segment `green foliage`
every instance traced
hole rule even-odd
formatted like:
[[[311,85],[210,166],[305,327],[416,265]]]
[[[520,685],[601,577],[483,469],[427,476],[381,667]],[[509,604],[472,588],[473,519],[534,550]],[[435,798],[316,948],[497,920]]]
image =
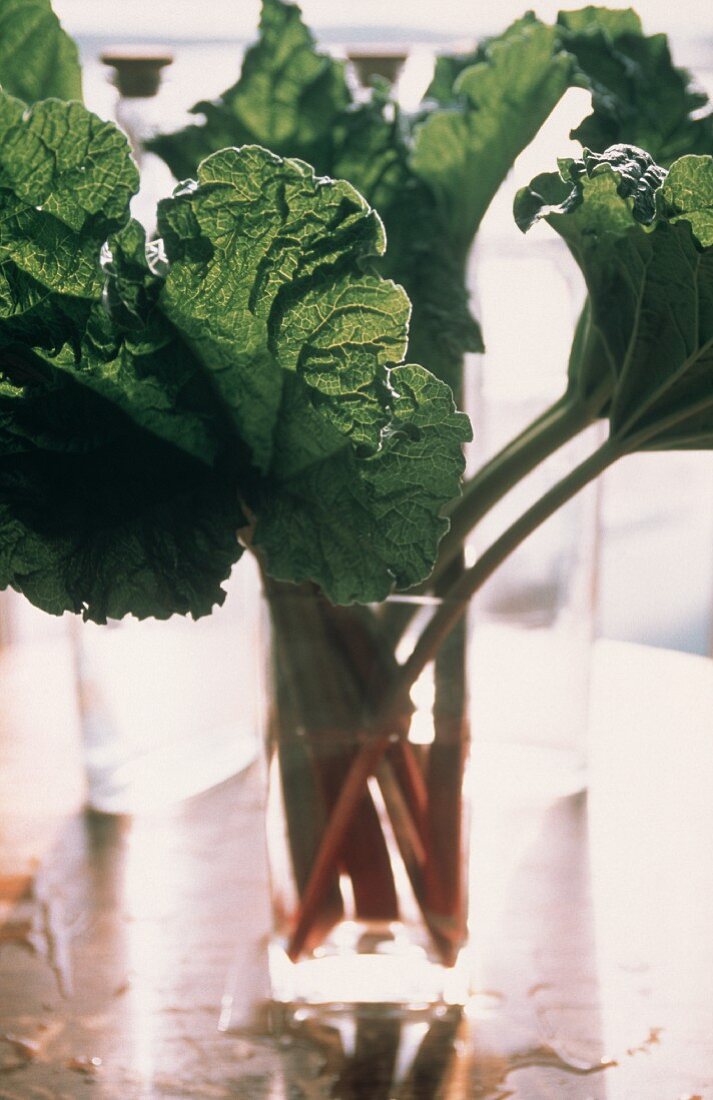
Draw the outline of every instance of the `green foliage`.
[[[193,111],[204,116],[204,123],[150,141],[149,148],[163,156],[178,178],[196,170],[198,159],[225,146],[256,142],[282,154],[305,159],[327,176],[347,178],[382,215],[390,248],[379,270],[405,287],[414,307],[408,357],[428,363],[433,372],[459,393],[464,352],[482,350],[479,328],[470,315],[464,274],[467,254],[482,216],[517,154],[527,144],[566,87],[573,61],[557,47],[554,32],[529,15],[482,49],[479,65],[465,73],[456,94],[450,96],[443,110],[404,118],[382,87],[377,87],[366,104],[351,103],[341,68],[317,50],[294,5],[278,0],[264,0],[260,38],[247,54],[240,79],[218,102],[197,104]]]
[[[593,7],[561,14],[556,25],[548,27],[529,13],[498,35],[483,41],[469,54],[440,57],[421,109],[412,117],[404,117],[380,85],[366,103],[352,103],[341,65],[318,51],[295,5],[281,0],[264,0],[259,39],[246,55],[240,80],[215,103],[199,103],[192,110],[204,120],[178,133],[156,137],[148,147],[163,156],[178,178],[195,173],[199,160],[225,146],[255,143],[314,164],[319,173],[349,180],[381,214],[390,246],[379,270],[405,287],[413,306],[408,355],[426,364],[460,396],[464,353],[483,349],[480,331],[469,312],[464,273],[469,252],[485,211],[520,151],[529,143],[569,85],[579,85],[593,91],[593,113],[580,129],[591,149],[601,151],[617,141],[632,142],[650,150],[660,164],[684,152],[712,151],[710,118],[692,117],[706,99],[691,89],[688,75],[672,65],[665,36],[644,37],[636,13]]]
[[[393,585],[410,586],[428,574],[447,523],[439,516],[443,506],[456,495],[463,466],[461,444],[470,436],[466,417],[455,412],[449,389],[418,366],[396,366],[405,354],[409,303],[401,288],[368,271],[369,261],[384,252],[384,233],[379,219],[351,185],[318,179],[302,162],[284,161],[255,146],[217,153],[201,164],[198,187],[185,188],[160,205],[160,225],[170,266],[160,304],[207,370],[240,442],[249,452],[250,471],[240,489],[255,519],[255,542],[264,554],[269,574],[284,580],[316,580],[334,603],[383,599]]]
[[[164,618],[175,612],[203,615],[224,598],[220,585],[243,550],[235,532],[251,521],[268,570],[286,579],[317,581],[335,601],[381,599],[395,583],[414,584],[430,571],[446,522],[439,513],[458,491],[468,420],[454,410],[449,390],[419,366],[397,366],[405,354],[409,304],[403,291],[370,269],[384,250],[384,227],[353,187],[320,179],[302,162],[285,162],[261,149],[230,150],[204,161],[198,178],[160,206],[165,255],[128,216],[128,201],[139,180],[123,136],[78,105],[47,101],[27,112],[20,102],[0,93],[3,288],[0,297],[0,586],[12,585],[48,612],[77,611],[99,622],[129,614]],[[110,252],[100,261],[107,236]]]
[[[530,13],[511,26],[500,38],[491,40],[483,50],[483,59],[463,70],[452,87],[456,105],[449,109],[433,111],[416,131],[412,165],[417,175],[430,186],[445,214],[450,238],[462,255],[466,254],[488,206],[518,154],[529,144],[568,86],[572,68],[571,58],[559,49],[556,31],[540,22]]]
[[[557,20],[563,47],[577,60],[576,82],[591,91],[593,111],[572,134],[585,146],[600,152],[616,143],[628,143],[646,149],[658,164],[666,166],[685,153],[713,154],[713,113],[701,110],[708,103],[706,95],[694,86],[689,73],[673,65],[665,34],[644,36],[638,16],[632,10],[612,11],[605,8],[587,7],[580,11],[561,13]]]
[[[109,233],[120,227],[125,219],[130,197],[138,188],[138,173],[128,154],[127,141],[116,128],[86,111],[79,103],[62,103],[56,100],[43,101],[27,111],[20,101],[4,94],[0,99],[0,192],[3,214],[0,224],[0,260],[9,262],[0,275],[0,316],[12,309],[13,290],[9,286],[17,271],[48,290],[85,299],[99,299],[104,284],[97,262],[97,253]]]
[[[569,85],[582,87],[592,93],[592,112],[571,134],[589,149],[601,152],[616,143],[630,143],[646,149],[658,163],[665,166],[685,153],[713,154],[713,119],[706,95],[697,87],[687,71],[673,65],[666,35],[644,36],[639,16],[631,9],[616,10],[590,5],[579,10],[561,12],[553,28],[558,52],[570,56]],[[467,70],[486,61],[494,49],[503,48],[534,22],[531,14],[513,24],[501,37],[483,40],[471,53],[440,56],[426,97],[445,108],[457,101],[460,93],[459,78]],[[515,79],[532,80],[533,57],[523,54],[524,67]]]
[[[76,103],[42,102],[28,111],[15,99],[0,93],[0,203],[2,207],[0,287],[0,587],[13,586],[45,610],[58,614],[71,609],[97,621],[126,615],[166,617],[175,611],[202,614],[223,597],[219,586],[240,552],[234,530],[244,521],[232,483],[181,451],[191,451],[191,426],[198,416],[192,400],[183,395],[174,355],[161,376],[154,357],[133,355],[137,335],[113,326],[101,303],[105,282],[99,256],[108,234],[127,223],[129,200],[139,181],[124,136]],[[158,436],[178,443],[182,450],[162,443]],[[158,431],[159,418],[173,427]],[[115,262],[127,266],[119,248]]]
[[[0,82],[5,91],[31,104],[38,100],[53,97],[66,100],[82,100],[81,72],[77,47],[71,38],[64,32],[52,10],[50,0],[0,0]]]
[[[205,116],[205,123],[189,127],[177,135],[157,136],[147,146],[165,159],[178,180],[194,176],[201,160],[224,147],[258,143],[283,156],[298,156],[314,165],[319,172],[327,172],[333,156],[333,132],[341,113],[350,101],[342,63],[316,51],[313,37],[301,21],[299,7],[276,0],[263,0],[259,40],[246,52],[240,79],[215,102],[200,101],[192,109],[192,113]]]
[[[573,386],[587,392],[595,378],[610,377],[611,395],[607,410],[613,438],[626,450],[651,449],[709,448],[713,445],[713,158],[690,155],[675,162],[668,173],[654,164],[648,154],[629,146],[618,146],[601,156],[585,153],[582,162],[562,162],[561,173],[538,177],[516,197],[515,216],[523,230],[543,216],[563,237],[584,274],[589,294],[589,315],[578,335],[579,350],[571,365]]]
[[[341,64],[318,52],[296,6],[279,0],[264,0],[259,40],[246,54],[240,80],[216,102],[195,104],[194,113],[205,116],[203,122],[180,132],[151,139],[147,147],[164,158],[178,179],[196,173],[200,159],[224,147],[257,143],[281,155],[299,158],[313,165],[319,174],[349,180],[381,214],[389,242],[388,255],[378,264],[381,273],[403,285],[414,308],[408,354],[411,359],[428,363],[431,370],[456,390],[460,388],[463,353],[483,348],[478,327],[469,314],[462,255],[454,249],[432,189],[422,181],[411,165],[412,123],[399,115],[388,95],[379,87],[367,104],[353,104]]]

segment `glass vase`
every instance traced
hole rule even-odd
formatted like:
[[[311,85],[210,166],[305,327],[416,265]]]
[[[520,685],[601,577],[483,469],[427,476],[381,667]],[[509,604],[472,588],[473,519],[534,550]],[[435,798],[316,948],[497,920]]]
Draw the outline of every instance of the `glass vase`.
[[[101,626],[72,619],[77,697],[85,767],[87,805],[96,811],[113,814],[148,813],[200,793],[245,769],[258,755],[260,741],[254,685],[257,671],[256,641],[260,605],[255,592],[257,578],[248,561],[239,563],[227,584],[228,596],[223,606],[198,621],[176,615],[165,621],[127,619]]]
[[[388,710],[394,678],[421,630],[441,604],[440,599],[395,597],[376,607],[333,607],[312,588],[270,584],[266,600],[269,641],[266,652],[267,836],[273,918],[269,963],[273,999],[281,1002],[315,1004],[381,1003],[411,1008],[464,1003],[469,995],[468,925],[469,735],[466,671],[467,618],[463,616],[447,642],[411,688],[407,703]]]
[[[587,737],[592,646],[594,636],[598,558],[599,484],[585,488],[526,539],[490,579],[474,601],[473,713],[479,759],[497,787],[528,799],[551,799],[575,794],[587,788]],[[562,448],[523,482],[483,521],[474,538],[474,549],[482,550],[534,500],[577,465],[596,445],[600,432],[598,424]]]
[[[592,640],[595,630],[599,542],[599,483],[594,483],[561,508],[508,557],[476,597],[473,649],[473,719],[480,771],[503,796],[546,802],[581,792],[587,785],[587,731]],[[487,351],[473,375],[478,381],[472,417],[476,428],[473,458],[479,467],[506,446],[565,392],[571,339],[583,304],[583,289],[564,243],[540,240],[524,254],[503,193],[488,211],[478,241],[477,289],[482,316],[487,319]],[[504,495],[473,531],[466,556],[475,559],[536,500],[589,455],[604,440],[605,428],[600,422],[559,448]],[[512,317],[516,315],[532,334],[527,355],[519,354],[512,341]]]

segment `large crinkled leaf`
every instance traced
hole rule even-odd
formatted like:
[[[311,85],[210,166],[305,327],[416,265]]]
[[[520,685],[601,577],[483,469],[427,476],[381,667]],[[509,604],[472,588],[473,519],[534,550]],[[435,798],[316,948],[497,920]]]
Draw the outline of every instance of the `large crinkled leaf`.
[[[588,7],[580,11],[559,13],[558,23],[562,44],[578,62],[576,82],[591,90],[593,111],[572,134],[585,146],[600,152],[615,143],[635,144],[647,150],[660,165],[667,166],[682,154],[713,154],[713,113],[700,110],[707,105],[707,96],[694,85],[688,72],[673,65],[666,36],[662,34],[644,36],[637,14],[632,11],[612,11],[606,8]]]
[[[65,33],[53,12],[50,0],[0,0],[0,85],[8,92],[29,103],[52,97],[65,100],[82,100],[81,71],[77,47],[71,38]]]
[[[454,411],[450,391],[420,367],[395,367],[405,350],[408,303],[401,289],[368,269],[385,244],[380,220],[350,185],[316,179],[308,166],[253,149],[225,151],[204,163],[200,180],[162,207],[169,274],[156,275],[147,261],[142,233],[133,222],[111,240],[107,300],[112,313],[96,302],[77,338],[54,349],[7,336],[0,350],[0,586],[13,585],[47,611],[78,610],[96,621],[128,614],[163,617],[175,611],[204,614],[222,597],[220,583],[240,551],[234,532],[246,522],[240,501],[244,499],[269,571],[287,555],[293,579],[308,575],[335,598],[373,600],[395,583],[414,584],[430,570],[445,522],[439,514],[458,489],[467,419]],[[335,485],[345,489],[322,536],[316,523]],[[334,532],[352,544],[352,571],[343,573]],[[304,499],[298,530],[281,522],[298,494]],[[320,464],[323,474],[317,494],[315,476]],[[282,530],[275,549],[269,535]]]
[[[344,64],[316,50],[313,37],[302,21],[299,7],[281,0],[263,0],[259,41],[246,52],[240,79],[216,102],[199,102],[191,111],[205,116],[205,122],[172,135],[162,135],[150,141],[147,147],[164,158],[178,179],[193,175],[200,161],[221,148],[246,144],[260,144],[281,155],[303,158],[325,172],[331,157],[334,122],[351,98],[345,81]]]
[[[52,365],[121,409],[138,425],[202,461],[212,463],[226,441],[226,431],[220,406],[200,364],[157,305],[164,280],[149,268],[145,230],[134,220],[109,240],[111,258],[105,266],[109,313],[99,304],[93,307],[79,348],[67,345],[51,358]]]
[[[38,450],[0,457],[0,588],[12,586],[43,610],[57,615],[69,609],[97,622],[126,616],[166,618],[176,612],[204,615],[225,598],[220,586],[241,551],[233,532],[243,521],[234,488],[182,454],[132,429],[115,435],[89,453],[67,454]]]
[[[14,587],[47,613],[78,612],[97,622],[128,615],[165,618],[175,612],[205,615],[225,597],[220,585],[241,553],[234,531],[245,522],[234,479],[189,456],[136,426],[142,416],[124,414],[133,392],[128,384],[122,398],[100,383],[87,384],[85,375],[97,366],[84,360],[73,372],[63,368],[44,351],[16,344],[0,349],[0,588]]]
[[[561,174],[538,178],[516,198],[516,218],[524,230],[542,215],[562,235],[583,272],[589,294],[589,318],[578,336],[572,384],[586,391],[608,378],[611,389],[607,409],[612,435],[626,450],[710,447],[713,439],[713,243],[710,214],[713,185],[713,158],[689,156],[674,163],[668,175],[655,167],[641,150],[630,149],[628,162],[621,146],[601,157],[586,156],[582,162],[563,162]]]
[[[411,165],[411,147],[403,122],[391,101],[377,88],[368,101],[343,116],[335,145],[336,155],[331,174],[351,181],[379,213],[384,223],[388,244],[387,254],[379,261],[379,272],[404,286],[413,308],[409,334],[408,359],[426,363],[433,374],[447,382],[460,399],[464,353],[483,350],[480,329],[470,314],[462,264],[448,236],[444,217],[430,189],[416,176]]]
[[[713,246],[713,175],[710,157],[683,156],[671,168],[658,194],[661,212],[674,224],[680,221],[688,222],[698,242],[705,248]]]
[[[0,247],[3,259],[0,283],[0,589],[11,585],[48,612],[79,611],[98,622],[127,615],[166,617],[174,612],[205,614],[224,597],[220,586],[240,552],[234,532],[244,521],[234,482],[181,452],[200,450],[189,430],[202,411],[192,392],[197,367],[184,371],[179,357],[167,354],[169,325],[138,310],[152,300],[148,274],[141,294],[129,292],[137,276],[118,249],[121,271],[113,279],[135,312],[112,324],[100,303],[105,280],[100,261],[106,232],[125,223],[136,174],[125,139],[112,127],[91,116],[79,105],[48,101],[28,111],[16,100],[1,94],[0,105],[4,143],[0,152]],[[176,441],[180,450],[156,437]]]
[[[303,162],[284,161],[259,148],[250,147],[216,154],[201,165],[198,186],[189,186],[161,205],[160,220],[170,267],[161,299],[162,308],[189,343],[211,377],[232,420],[236,434],[261,476],[247,477],[242,488],[256,521],[255,541],[262,549],[268,571],[282,579],[317,581],[334,602],[380,600],[394,584],[412,585],[429,573],[445,523],[439,512],[457,493],[463,466],[462,444],[469,434],[467,418],[455,412],[450,389],[419,366],[397,367],[405,352],[409,306],[402,289],[368,270],[370,261],[384,251],[383,227],[377,216],[349,184],[317,178]]]
[[[458,98],[452,109],[433,112],[416,131],[412,164],[417,175],[432,188],[444,212],[451,242],[464,256],[487,208],[518,154],[533,138],[568,86],[572,67],[572,59],[560,49],[555,29],[542,24],[530,13],[518,21],[499,38],[488,41],[484,59],[462,71],[455,84],[454,93]]]
[[[147,261],[145,230],[133,220],[110,240],[111,258],[105,266],[110,313],[99,303],[91,304],[83,315],[66,319],[69,336],[51,343],[45,329],[34,330],[29,321],[0,326],[0,373],[20,384],[29,372],[41,375],[49,385],[39,393],[36,389],[25,396],[23,422],[39,427],[38,402],[49,411],[42,418],[47,422],[51,407],[60,429],[56,441],[42,445],[75,448],[75,436],[94,439],[89,422],[68,441],[65,420],[71,410],[64,380],[69,377],[80,386],[73,389],[74,399],[92,410],[91,394],[81,394],[86,389],[122,411],[138,426],[206,463],[212,463],[227,440],[222,411],[200,364],[157,306],[162,280],[152,272]],[[74,301],[55,294],[48,299],[57,312]]]
[[[518,192],[514,205],[515,220],[521,230],[526,232],[537,219],[571,213],[573,218],[556,224],[572,248],[577,239],[593,232],[604,233],[628,231],[632,217],[644,224],[650,224],[656,215],[656,194],[666,178],[667,172],[656,164],[647,152],[631,145],[616,145],[599,155],[585,148],[581,160],[563,159],[560,163],[560,173],[543,173]],[[612,192],[625,201],[617,202],[612,196]],[[602,181],[592,185],[591,180]]]
[[[359,439],[367,428],[374,443],[384,418],[373,393],[378,367],[402,359],[405,348],[408,305],[401,289],[360,272],[365,261],[385,250],[383,228],[377,216],[349,184],[318,179],[307,165],[297,161],[283,161],[256,146],[214,154],[200,166],[198,187],[189,187],[159,205],[159,223],[170,265],[161,301],[163,309],[205,365],[258,469],[269,469],[285,371],[298,371],[328,415],[335,396],[358,403],[371,425],[361,418]],[[340,400],[336,415],[341,418],[344,405]]]
[[[13,293],[5,267],[10,262],[10,273],[16,269],[41,286],[65,296],[98,299],[104,289],[99,254],[108,234],[120,228],[127,221],[129,200],[138,187],[138,174],[125,137],[113,126],[87,111],[81,104],[47,100],[28,110],[19,100],[0,92],[0,261],[0,305]],[[4,317],[12,313],[5,305]]]
[[[418,365],[395,366],[388,374],[390,397],[389,417],[378,452],[368,455],[340,444],[334,430],[318,417],[294,382],[288,385],[279,424],[283,442],[277,452],[274,473],[257,498],[258,518],[254,540],[266,557],[271,575],[289,581],[317,580],[334,604],[382,600],[395,587],[408,588],[429,574],[448,522],[439,515],[444,502],[457,496],[463,465],[460,449],[470,435],[466,417],[456,412],[449,389]]]

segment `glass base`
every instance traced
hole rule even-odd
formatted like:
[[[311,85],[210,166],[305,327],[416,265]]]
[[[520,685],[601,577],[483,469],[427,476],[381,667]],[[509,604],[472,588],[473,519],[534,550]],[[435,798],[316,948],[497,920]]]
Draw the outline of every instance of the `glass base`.
[[[283,942],[273,940],[268,949],[269,969],[273,1000],[284,1003],[322,1005],[386,1004],[418,1010],[432,1005],[464,1005],[471,995],[471,967],[467,948],[461,950],[454,966],[448,967],[430,958],[425,949],[411,940],[407,926],[399,922],[383,923],[352,921],[343,921],[310,957],[293,962],[288,956]]]
[[[85,747],[85,762],[87,777],[87,804],[92,810],[109,814],[130,814],[147,813],[203,792],[237,774],[251,764],[257,755],[258,741],[253,729],[236,730],[234,724],[201,732],[200,738],[193,737],[158,745],[147,751],[121,754],[122,745],[97,742]]]
[[[495,791],[508,800],[529,801],[549,801],[582,793],[588,787],[588,772],[584,752],[574,748],[522,743],[499,744],[485,741],[474,744],[474,755],[477,765],[473,770],[477,792],[479,778],[491,794]]]

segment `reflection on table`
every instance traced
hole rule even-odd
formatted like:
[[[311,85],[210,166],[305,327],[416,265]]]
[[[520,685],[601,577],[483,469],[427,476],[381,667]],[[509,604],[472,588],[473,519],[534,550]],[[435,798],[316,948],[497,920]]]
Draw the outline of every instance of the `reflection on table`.
[[[710,661],[667,652],[607,643],[598,646],[594,692],[590,794],[548,802],[527,800],[524,790],[492,773],[478,781],[475,818],[474,931],[478,991],[465,1010],[401,1019],[377,1008],[326,1015],[268,1007],[264,955],[268,923],[266,872],[260,843],[261,785],[258,767],[178,807],[134,819],[49,810],[33,834],[40,867],[17,863],[23,809],[39,798],[28,771],[0,812],[0,1093],[3,1100],[46,1098],[244,1097],[254,1100],[330,1097],[399,1100],[503,1099],[648,1100],[707,1097],[713,1085],[713,991],[712,726],[713,676]],[[59,695],[46,710],[47,726],[71,745],[74,713]],[[1,704],[5,738],[13,716],[7,690]]]

